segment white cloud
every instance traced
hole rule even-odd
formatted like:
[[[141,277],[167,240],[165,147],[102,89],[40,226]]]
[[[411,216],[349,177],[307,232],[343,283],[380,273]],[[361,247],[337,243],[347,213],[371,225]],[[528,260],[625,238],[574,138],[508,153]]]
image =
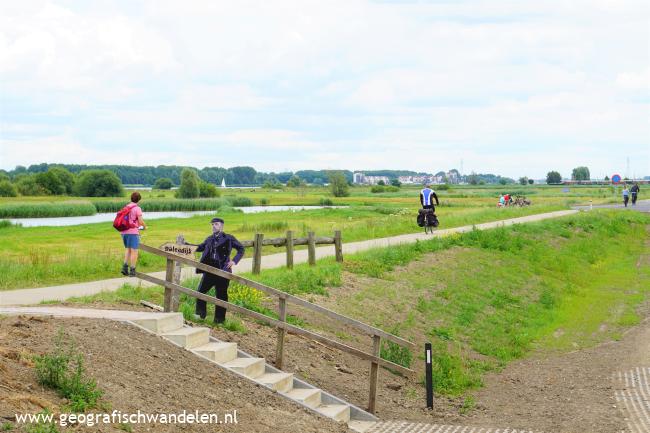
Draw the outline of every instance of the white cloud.
[[[84,3],[30,0],[6,3],[0,16],[0,68],[1,88],[0,141],[3,168],[40,162],[54,154],[59,161],[93,163],[118,162],[106,148],[135,149],[129,156],[137,163],[199,163],[211,159],[210,150],[228,148],[228,156],[213,157],[221,165],[253,165],[259,169],[342,167],[386,167],[436,170],[457,166],[461,157],[477,171],[504,170],[502,174],[537,176],[545,174],[558,149],[563,149],[567,165],[593,165],[592,171],[608,171],[616,159],[603,157],[612,149],[632,154],[650,175],[648,109],[650,70],[648,55],[648,4],[639,0],[587,0],[535,2],[478,0],[449,2],[336,0],[215,2],[206,0],[184,2],[153,0],[127,5],[118,2]],[[529,152],[524,169],[506,161],[523,147]],[[419,156],[428,151],[436,156],[433,163]],[[62,153],[48,151],[48,144]]]

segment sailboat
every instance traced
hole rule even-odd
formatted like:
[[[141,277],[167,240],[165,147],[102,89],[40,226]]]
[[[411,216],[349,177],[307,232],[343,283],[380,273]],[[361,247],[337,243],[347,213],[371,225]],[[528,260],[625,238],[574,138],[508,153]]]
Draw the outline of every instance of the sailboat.
[[[222,178],[221,187],[222,188],[226,188],[225,178]]]

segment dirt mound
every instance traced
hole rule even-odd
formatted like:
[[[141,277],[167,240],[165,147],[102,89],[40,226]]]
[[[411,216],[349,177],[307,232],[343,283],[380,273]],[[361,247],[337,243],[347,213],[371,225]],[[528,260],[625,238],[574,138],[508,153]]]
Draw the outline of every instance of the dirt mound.
[[[0,418],[11,419],[16,413],[37,413],[46,407],[56,413],[64,407],[66,401],[58,397],[56,393],[37,384],[31,356],[48,352],[53,348],[53,338],[61,327],[73,338],[80,352],[84,354],[88,372],[105,392],[104,400],[111,409],[97,412],[118,410],[124,413],[173,413],[192,412],[225,414],[236,410],[238,423],[220,426],[193,424],[182,425],[142,424],[131,425],[131,431],[175,432],[179,430],[191,432],[225,431],[234,432],[345,432],[348,427],[316,415],[297,405],[235,375],[220,369],[206,361],[159,338],[122,323],[101,320],[10,317],[0,317]],[[95,431],[112,432],[125,431],[116,425],[95,426]]]

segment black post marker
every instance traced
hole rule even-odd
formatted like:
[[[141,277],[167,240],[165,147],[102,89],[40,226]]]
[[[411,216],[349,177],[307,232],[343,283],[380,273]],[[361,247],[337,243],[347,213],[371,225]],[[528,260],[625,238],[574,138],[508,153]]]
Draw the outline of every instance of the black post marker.
[[[425,372],[425,380],[426,392],[427,408],[433,409],[433,394],[432,371],[432,350],[431,343],[425,343],[425,361],[426,365]]]

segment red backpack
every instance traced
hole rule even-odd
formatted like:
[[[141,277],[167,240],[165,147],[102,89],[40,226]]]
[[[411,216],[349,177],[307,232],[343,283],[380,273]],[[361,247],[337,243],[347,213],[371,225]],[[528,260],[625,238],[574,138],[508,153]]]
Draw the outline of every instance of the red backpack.
[[[127,230],[131,228],[136,227],[137,221],[129,221],[129,216],[130,212],[137,204],[132,204],[127,205],[119,211],[117,213],[113,223],[113,227],[117,230],[121,232]]]

